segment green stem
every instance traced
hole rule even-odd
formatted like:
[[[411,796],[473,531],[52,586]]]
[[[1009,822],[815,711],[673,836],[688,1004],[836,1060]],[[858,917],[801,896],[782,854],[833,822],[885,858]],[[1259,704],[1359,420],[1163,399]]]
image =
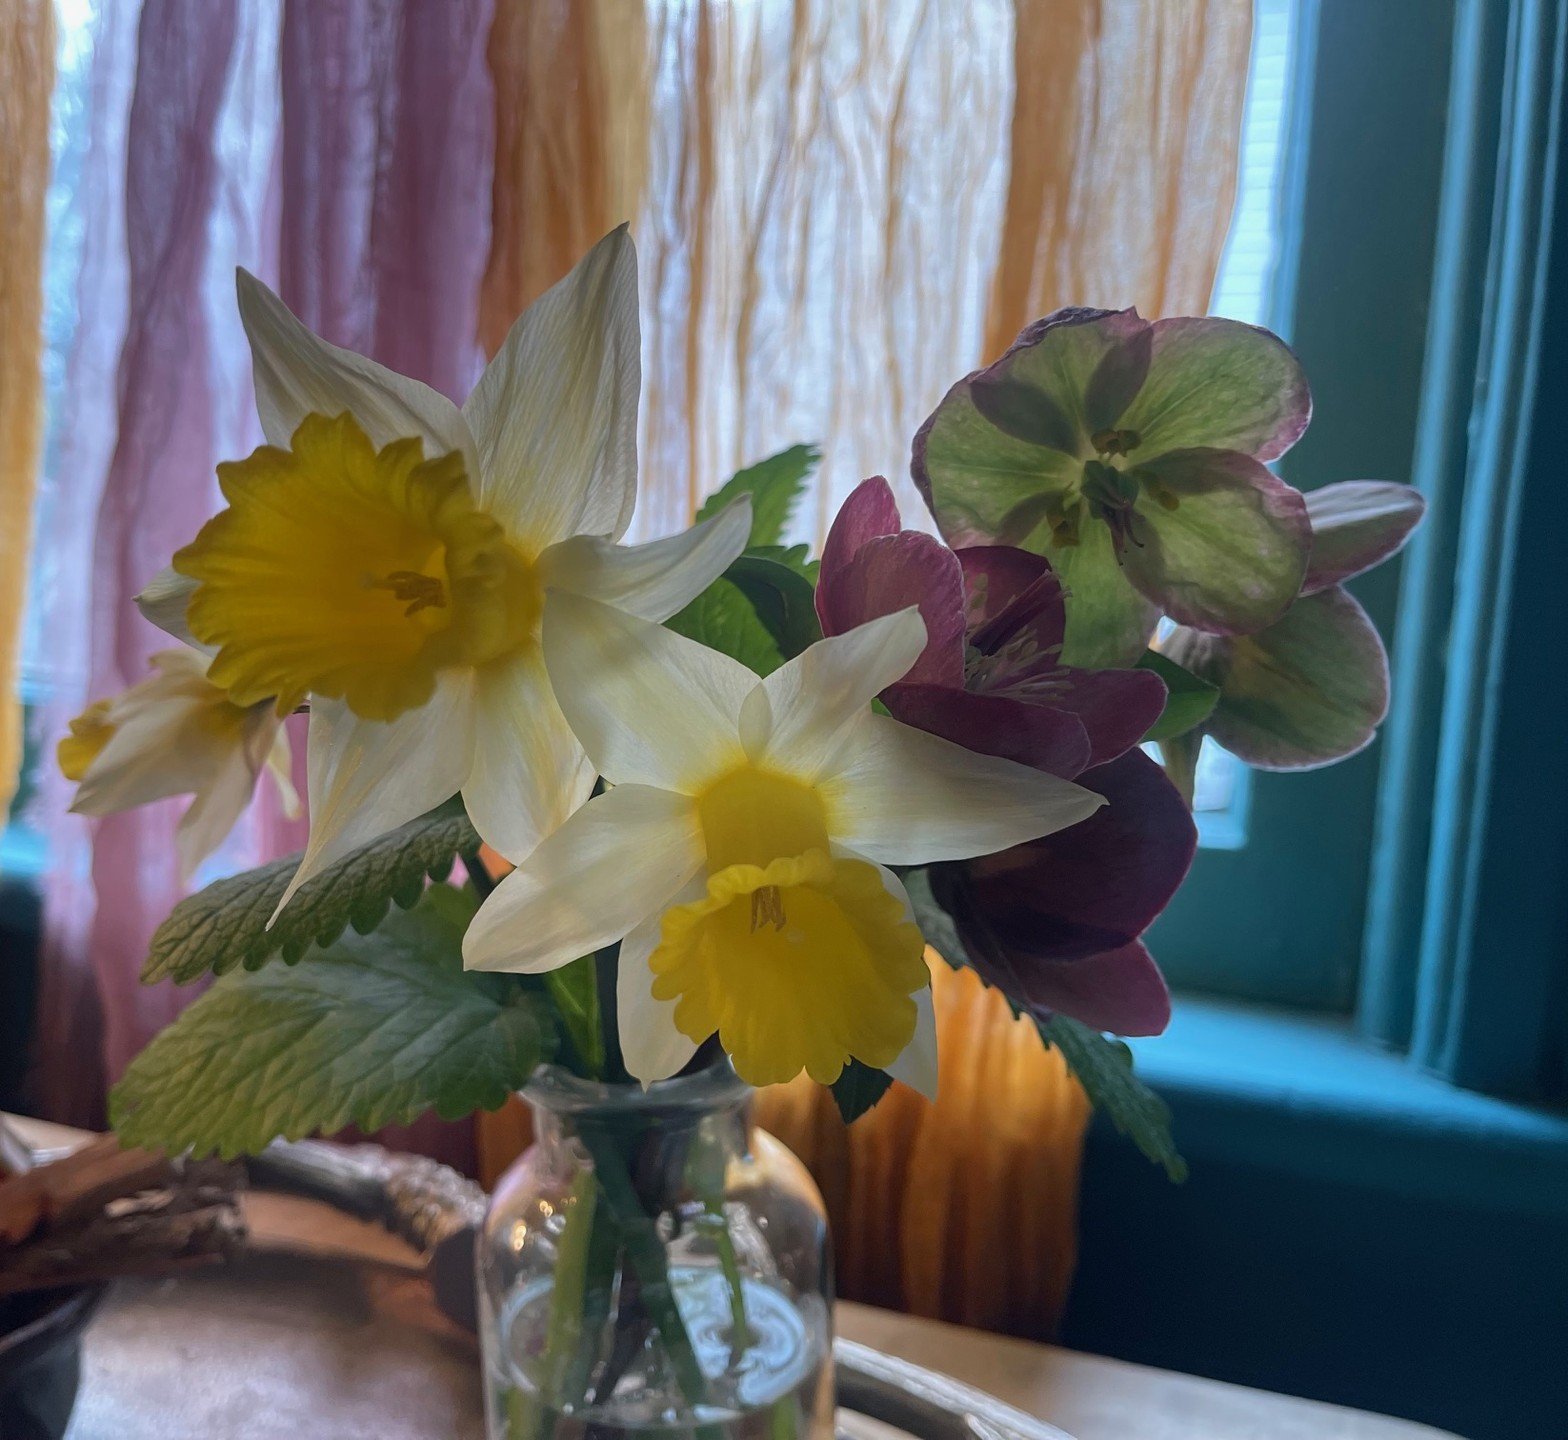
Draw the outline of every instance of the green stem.
[[[564,1041],[562,1059],[573,1072],[595,1080],[603,1078],[606,1057],[601,1029],[594,956],[584,956],[565,966],[546,972],[542,979],[560,1021]]]
[[[588,1150],[610,1211],[614,1214],[628,1260],[638,1276],[640,1300],[662,1338],[681,1389],[688,1402],[695,1407],[707,1400],[707,1384],[671,1286],[665,1249],[653,1219],[644,1211],[619,1148],[611,1136],[586,1126],[579,1135]],[[715,1426],[697,1426],[695,1433],[702,1440],[722,1440],[722,1430]]]
[[[604,1078],[613,1082],[628,1082],[631,1078],[626,1070],[618,1033],[617,981],[619,957],[619,944],[600,949],[593,957],[598,1007],[599,1030],[604,1058]]]
[[[575,1179],[557,1254],[546,1343],[548,1367],[547,1392],[556,1408],[581,1400],[581,1393],[566,1389],[572,1361],[584,1351],[584,1309],[590,1246],[599,1189],[592,1172],[584,1170]]]
[[[704,1203],[707,1220],[712,1231],[721,1269],[727,1283],[731,1313],[732,1333],[731,1343],[732,1355],[737,1361],[754,1340],[745,1311],[744,1284],[732,1236],[729,1232],[721,1198],[715,1205],[705,1197]]]

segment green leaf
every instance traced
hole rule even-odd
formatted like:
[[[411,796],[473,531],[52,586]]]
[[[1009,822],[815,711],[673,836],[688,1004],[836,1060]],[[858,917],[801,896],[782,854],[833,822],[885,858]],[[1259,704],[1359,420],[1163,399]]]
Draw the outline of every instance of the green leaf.
[[[785,659],[792,659],[823,636],[816,613],[814,582],[798,569],[768,555],[747,552],[731,564],[724,577],[743,592]]]
[[[463,972],[460,941],[477,902],[468,892],[435,885],[412,910],[395,914],[372,936],[347,935],[303,965],[237,973],[219,981],[145,1048],[110,1095],[111,1123],[127,1144],[230,1157],[259,1151],[274,1139],[336,1132],[351,1123],[367,1131],[412,1120],[428,1109],[449,1120],[501,1105],[552,1052],[549,1011],[540,996],[508,976]]]
[[[417,904],[429,879],[443,880],[457,855],[477,850],[480,842],[457,796],[442,806],[378,838],[338,862],[302,886],[270,931],[265,928],[302,857],[296,854],[215,882],[179,903],[154,934],[141,975],[144,984],[169,979],[185,985],[209,972],[221,975],[241,966],[254,971],[276,956],[293,965],[313,945],[328,946],[349,927],[366,934],[380,923],[392,902],[405,909]]]
[[[752,545],[744,552],[749,557],[768,560],[781,564],[792,570],[815,587],[819,578],[820,561],[810,558],[810,546],[802,543],[790,546],[774,545]]]
[[[1124,1043],[1058,1013],[1045,1022],[1034,1019],[1044,1042],[1057,1048],[1097,1109],[1103,1109],[1119,1132],[1128,1136],[1144,1156],[1163,1167],[1173,1181],[1186,1178],[1187,1166],[1176,1150],[1171,1135],[1169,1110],[1164,1101],[1134,1075],[1132,1050]],[[903,878],[915,918],[928,944],[954,968],[967,964],[967,954],[955,924],[934,897],[926,869],[908,871]],[[1024,1013],[1002,992],[1016,1015]]]
[[[1144,742],[1168,740],[1190,731],[1208,718],[1219,699],[1219,688],[1202,679],[1159,652],[1146,651],[1135,667],[1148,670],[1158,675],[1167,686],[1167,699],[1161,714],[1143,737]]]
[[[852,1058],[832,1085],[831,1092],[845,1124],[851,1124],[874,1107],[892,1085],[891,1077],[884,1071],[870,1066]]]
[[[820,459],[820,451],[813,445],[797,444],[736,474],[704,502],[696,517],[699,522],[717,513],[741,494],[750,494],[752,503],[752,526],[748,544],[754,546],[774,546],[780,543],[808,479]]]
[[[1162,1167],[1173,1182],[1186,1179],[1189,1169],[1173,1145],[1170,1111],[1166,1103],[1136,1076],[1131,1048],[1124,1042],[1102,1034],[1059,1013],[1044,1022],[1037,1022],[1043,1040],[1058,1049],[1096,1108],[1104,1111],[1119,1132],[1128,1137],[1146,1158]]]
[[[727,576],[722,576],[665,623],[670,629],[739,661],[760,675],[769,674],[783,662],[784,657],[773,635],[760,617],[748,595]]]

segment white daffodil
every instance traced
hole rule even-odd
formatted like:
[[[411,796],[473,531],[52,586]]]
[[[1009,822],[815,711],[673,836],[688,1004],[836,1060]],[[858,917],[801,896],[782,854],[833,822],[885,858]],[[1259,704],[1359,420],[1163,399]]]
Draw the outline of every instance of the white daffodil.
[[[959,859],[992,852],[1076,823],[1103,803],[1100,797],[1046,773],[967,750],[873,712],[870,700],[906,672],[925,646],[925,627],[913,608],[817,643],[763,680],[734,660],[657,626],[581,597],[555,592],[546,600],[545,656],[557,697],[589,756],[613,788],[588,802],[501,883],[472,921],[463,946],[468,968],[537,973],[620,940],[618,995],[621,1042],[629,1070],[646,1084],[676,1072],[715,1031],[743,1077],[756,1085],[784,1081],[802,1071],[830,1084],[850,1058],[888,1068],[909,1052],[900,1076],[929,1091],[934,1085],[934,1043],[921,938],[902,884],[886,866]]]
[[[623,226],[521,316],[461,410],[432,389],[315,337],[258,281],[241,271],[238,302],[252,351],[258,409],[268,443],[246,460],[218,467],[226,504],[142,598],[149,618],[215,650],[211,674],[243,705],[274,697],[280,714],[310,696],[308,771],[312,826],[308,849],[287,893],[337,858],[460,791],[479,834],[507,859],[521,859],[588,796],[594,775],[553,697],[539,642],[545,590],[585,593],[655,621],[669,617],[718,576],[746,544],[750,511],[741,504],[681,535],[635,547],[617,546],[634,510],[640,357],[635,253]]]
[[[290,779],[290,749],[282,721],[269,698],[248,706],[237,705],[208,676],[208,656],[186,647],[152,655],[153,675],[112,698],[98,701],[70,722],[69,733],[58,743],[57,758],[63,775],[79,785],[71,810],[98,817],[184,793],[196,796],[179,823],[176,837],[181,876],[185,880],[221,844],[250,801],[258,775],[265,767],[273,776],[289,819],[299,814],[299,801]]]

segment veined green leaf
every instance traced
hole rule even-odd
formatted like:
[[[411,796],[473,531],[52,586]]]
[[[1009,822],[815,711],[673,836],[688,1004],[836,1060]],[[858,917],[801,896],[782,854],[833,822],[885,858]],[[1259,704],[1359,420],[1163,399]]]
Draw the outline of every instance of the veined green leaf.
[[[409,1121],[431,1108],[448,1120],[501,1105],[554,1049],[549,1013],[543,998],[508,976],[463,972],[460,941],[477,902],[465,891],[435,885],[409,911],[393,914],[373,936],[348,935],[298,967],[271,966],[222,978],[145,1048],[110,1095],[112,1125],[127,1144],[226,1156],[259,1151],[274,1139],[335,1132],[352,1123],[365,1130]]]
[[[772,545],[751,545],[745,552],[746,556],[773,561],[794,571],[815,587],[819,578],[820,561],[810,557],[810,547],[803,543],[790,546]]]
[[[785,660],[790,659],[823,637],[815,609],[815,585],[801,570],[765,554],[746,552],[731,565],[723,577],[744,593]]]
[[[706,500],[696,516],[698,522],[708,518],[741,494],[750,494],[752,503],[752,527],[748,544],[754,546],[779,546],[808,478],[820,459],[820,451],[813,445],[797,444],[737,473]]]
[[[276,956],[293,965],[314,945],[328,946],[349,927],[366,934],[379,924],[392,903],[406,909],[419,901],[429,879],[444,880],[458,854],[477,850],[480,842],[457,796],[442,806],[378,838],[339,861],[303,885],[270,931],[265,928],[302,857],[296,854],[215,882],[179,903],[154,934],[141,977],[144,984],[169,979],[185,985],[207,973],[222,974],[241,966],[254,971]]]
[[[784,657],[773,635],[749,597],[727,574],[716,580],[666,623],[669,629],[740,661],[761,676],[768,674],[783,662]]]
[[[1168,692],[1165,706],[1159,717],[1142,738],[1145,742],[1166,740],[1185,733],[1202,723],[1212,713],[1219,698],[1219,688],[1195,675],[1163,654],[1149,650],[1138,660],[1136,668],[1149,670],[1158,675],[1165,684]]]
[[[891,1078],[885,1071],[865,1064],[852,1058],[831,1087],[831,1092],[845,1124],[850,1124],[872,1109],[880,1101],[892,1084]]]
[[[1103,1110],[1119,1132],[1129,1138],[1146,1158],[1162,1167],[1171,1181],[1185,1181],[1189,1169],[1173,1144],[1169,1107],[1135,1073],[1132,1051],[1125,1042],[1100,1033],[1063,1015],[1057,1014],[1037,1024],[1044,1042],[1058,1049],[1097,1110]]]

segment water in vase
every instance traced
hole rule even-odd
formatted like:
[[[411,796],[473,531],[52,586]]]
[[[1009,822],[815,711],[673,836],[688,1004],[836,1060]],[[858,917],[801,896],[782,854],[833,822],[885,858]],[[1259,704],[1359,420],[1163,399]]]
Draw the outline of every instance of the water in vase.
[[[562,1399],[580,1386],[561,1382],[569,1364],[551,1330],[553,1282],[546,1277],[520,1289],[499,1314],[486,1382],[491,1434],[511,1440],[736,1440],[825,1440],[832,1407],[823,1400],[831,1383],[831,1351],[826,1305],[813,1297],[802,1303],[771,1282],[753,1277],[741,1279],[739,1297],[717,1267],[679,1265],[670,1270],[670,1281],[702,1378],[702,1399],[693,1405],[657,1332],[619,1292],[607,1310],[619,1317],[599,1334],[576,1339],[593,1353],[576,1357],[589,1379],[588,1398]],[[744,1304],[745,1333],[737,1337],[737,1298]]]

